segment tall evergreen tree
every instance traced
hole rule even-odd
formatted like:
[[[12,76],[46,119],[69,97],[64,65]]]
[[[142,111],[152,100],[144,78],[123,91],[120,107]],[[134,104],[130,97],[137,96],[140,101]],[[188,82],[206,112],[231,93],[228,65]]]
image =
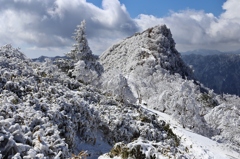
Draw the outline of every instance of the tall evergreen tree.
[[[93,55],[91,50],[89,46],[88,47],[88,42],[86,36],[85,30],[86,28],[86,23],[84,19],[79,26],[78,24],[76,31],[75,29],[74,38],[76,41],[77,42],[73,45],[73,49],[68,53],[65,55],[67,56],[75,60],[75,61],[84,60],[94,60],[95,58],[95,56]]]
[[[73,49],[70,52],[65,55],[69,57],[74,60],[65,61],[67,60],[61,61],[59,61],[60,68],[65,71],[68,72],[69,76],[73,77],[78,80],[86,84],[98,84],[98,79],[101,74],[103,70],[102,66],[99,64],[98,60],[98,56],[92,54],[92,52],[89,46],[88,47],[88,42],[86,36],[85,30],[86,28],[86,23],[84,19],[79,26],[78,24],[76,31],[75,29],[74,38],[77,42],[73,45]]]

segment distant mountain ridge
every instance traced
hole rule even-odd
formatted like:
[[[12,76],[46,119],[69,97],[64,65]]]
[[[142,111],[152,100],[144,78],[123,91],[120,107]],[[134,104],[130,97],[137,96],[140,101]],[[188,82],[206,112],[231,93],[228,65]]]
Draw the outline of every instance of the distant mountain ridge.
[[[225,54],[220,54],[208,55],[196,54],[182,55],[182,59],[183,59],[185,63],[192,66],[193,71],[194,69],[194,74],[197,80],[198,80],[202,83],[209,88],[213,89],[215,92],[220,94],[225,93],[234,94],[240,96],[240,55],[235,52],[236,54],[227,53]]]
[[[181,52],[181,55],[188,55],[193,54],[205,56],[209,55],[213,55],[228,54],[240,54],[240,50],[230,51],[221,51],[217,50],[201,49],[197,49],[199,50],[194,50],[183,52]]]
[[[60,58],[63,59],[68,59],[68,57],[66,56],[57,56],[51,57],[45,56],[41,56],[37,58],[35,58],[31,59],[35,62],[44,62],[46,58],[47,59],[51,59],[52,61],[56,61],[55,60]]]

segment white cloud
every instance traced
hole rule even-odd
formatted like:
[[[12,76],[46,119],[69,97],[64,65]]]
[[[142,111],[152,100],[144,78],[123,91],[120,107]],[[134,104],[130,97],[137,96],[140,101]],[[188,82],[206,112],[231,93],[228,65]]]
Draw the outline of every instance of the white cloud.
[[[99,8],[90,3],[86,2],[86,0],[56,0],[52,1],[44,0],[2,0],[0,3],[0,20],[1,24],[5,24],[0,26],[1,31],[0,32],[1,37],[7,37],[0,41],[0,45],[3,45],[7,43],[11,43],[18,46],[21,45],[29,45],[41,54],[42,54],[46,51],[45,55],[51,56],[47,50],[58,50],[55,48],[60,48],[64,51],[73,44],[72,35],[77,25],[84,19],[87,21],[87,35],[90,42],[89,42],[94,53],[100,53],[112,44],[117,39],[121,39],[134,33],[138,30],[134,21],[127,12],[125,6],[120,4],[119,0],[103,0],[103,8]],[[27,49],[23,48],[23,51],[27,50],[27,55],[36,57],[37,55],[30,54]],[[1,7],[4,5],[8,7]],[[63,55],[62,51],[60,55]]]
[[[22,13],[16,12],[12,10],[6,10],[0,13],[0,23],[3,25],[0,25],[0,31],[1,43],[6,43],[10,42],[15,44],[20,43],[21,43],[21,40],[24,40],[29,39],[34,40],[35,38],[33,34],[27,30],[24,30],[25,27],[23,26],[31,25],[32,21],[35,20],[35,17],[31,15],[25,14],[27,13]],[[23,20],[24,18],[24,22]]]
[[[238,14],[240,7],[240,0],[227,0],[223,5],[224,12],[218,17],[215,16],[211,13],[206,13],[203,11],[190,10],[186,10],[179,12],[173,12],[167,17],[160,18],[149,15],[139,15],[135,20],[141,29],[142,30],[155,25],[162,24],[166,24],[171,30],[174,38],[177,44],[177,49],[180,51],[184,51],[197,49],[201,48],[208,49],[217,49],[222,51],[226,51],[240,49],[239,43],[240,41],[240,14]]]
[[[223,9],[226,11],[220,16],[225,19],[229,19],[234,20],[234,21],[239,23],[240,15],[239,13],[240,9],[240,4],[239,0],[230,0],[226,1],[223,5]]]
[[[35,57],[42,55],[53,56],[57,54],[62,55],[68,51],[73,43],[72,37],[75,27],[85,18],[87,25],[87,35],[90,46],[94,53],[99,54],[115,42],[133,34],[137,32],[159,24],[166,24],[171,30],[179,51],[183,51],[201,48],[209,49],[228,50],[240,49],[239,43],[240,41],[240,14],[237,13],[240,9],[240,4],[239,0],[227,0],[223,5],[224,12],[218,17],[210,13],[205,13],[204,11],[188,10],[177,12],[171,12],[169,16],[160,18],[155,16],[142,14],[134,19],[130,18],[126,7],[117,0],[102,0],[102,9],[84,0],[21,0],[0,0],[0,45],[11,43],[17,47],[21,47],[23,52],[30,57]]]

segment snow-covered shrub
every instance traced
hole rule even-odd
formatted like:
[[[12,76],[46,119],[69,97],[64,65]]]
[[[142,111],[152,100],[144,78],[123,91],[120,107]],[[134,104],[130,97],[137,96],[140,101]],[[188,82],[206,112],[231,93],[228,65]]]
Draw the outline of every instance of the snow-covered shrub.
[[[240,109],[239,111],[240,106],[239,103],[236,103],[236,99],[233,99],[235,98],[230,96],[226,99],[232,102],[230,103],[224,103],[216,107],[215,107],[207,113],[204,117],[208,124],[215,129],[218,130],[218,134],[216,136],[212,137],[219,142],[224,142],[228,144],[228,145],[232,147],[239,152],[240,152],[238,145],[240,145],[240,135],[239,137],[240,132],[239,128],[240,122],[239,113],[240,115]]]
[[[98,78],[98,74],[93,67],[92,69],[91,66],[87,65],[88,63],[86,65],[85,61],[81,60],[78,61],[78,62],[74,64],[74,68],[72,72],[71,71],[72,76],[81,82],[85,83],[86,84],[94,83],[97,79]]]
[[[133,92],[132,92],[130,87],[129,87],[127,79],[122,75],[120,73],[119,75],[113,76],[109,81],[105,81],[102,85],[104,88],[106,92],[104,93],[110,94],[115,97],[116,100],[123,102],[130,103],[134,103],[136,102],[136,98],[134,97]]]
[[[70,59],[58,59],[54,61],[54,65],[55,63],[61,70],[62,71],[66,73],[68,73],[68,71],[74,68],[74,61]]]
[[[17,49],[12,47],[12,46],[11,44],[7,44],[7,45],[1,47],[0,50],[1,50],[0,52],[1,56],[7,58],[7,59],[11,58],[15,58],[23,60],[26,60],[27,58],[23,53],[19,51],[21,49],[17,48]]]
[[[127,147],[127,146],[122,143],[119,143],[115,145],[114,146],[110,152],[110,154],[109,152],[110,157],[120,156],[121,158],[126,159],[130,157],[134,159],[146,159],[146,155],[144,154],[142,154],[141,147],[139,144],[138,146],[131,148],[131,149]]]

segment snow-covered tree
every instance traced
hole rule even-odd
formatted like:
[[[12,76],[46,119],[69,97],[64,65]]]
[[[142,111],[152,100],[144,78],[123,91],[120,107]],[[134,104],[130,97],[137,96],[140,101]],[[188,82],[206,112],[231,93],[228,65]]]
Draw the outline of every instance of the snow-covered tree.
[[[78,24],[76,31],[75,29],[74,38],[76,41],[77,42],[73,45],[73,49],[68,53],[66,55],[71,58],[75,60],[75,61],[82,60],[94,60],[96,57],[93,55],[91,50],[89,46],[88,47],[88,42],[86,36],[85,29],[86,31],[86,23],[84,19],[79,26]]]
[[[98,56],[92,54],[92,52],[89,46],[88,47],[88,42],[86,36],[85,30],[86,28],[86,23],[84,19],[79,26],[78,24],[76,31],[75,29],[74,38],[77,42],[73,45],[73,49],[68,53],[66,55],[72,59],[74,60],[69,62],[65,60],[64,60],[58,64],[62,65],[59,67],[63,70],[68,71],[68,73],[71,77],[75,77],[77,80],[82,82],[86,84],[90,84],[96,83],[96,81],[100,75],[103,69],[97,60]]]
[[[135,103],[137,99],[134,96],[132,91],[130,87],[129,86],[127,79],[121,74],[117,74],[119,75],[113,75],[111,79],[106,80],[105,79],[103,84],[102,82],[102,87],[104,87],[106,92],[104,93],[111,94],[116,100],[127,103],[132,102],[130,103]],[[102,78],[104,78],[107,76],[105,75],[106,76]]]

